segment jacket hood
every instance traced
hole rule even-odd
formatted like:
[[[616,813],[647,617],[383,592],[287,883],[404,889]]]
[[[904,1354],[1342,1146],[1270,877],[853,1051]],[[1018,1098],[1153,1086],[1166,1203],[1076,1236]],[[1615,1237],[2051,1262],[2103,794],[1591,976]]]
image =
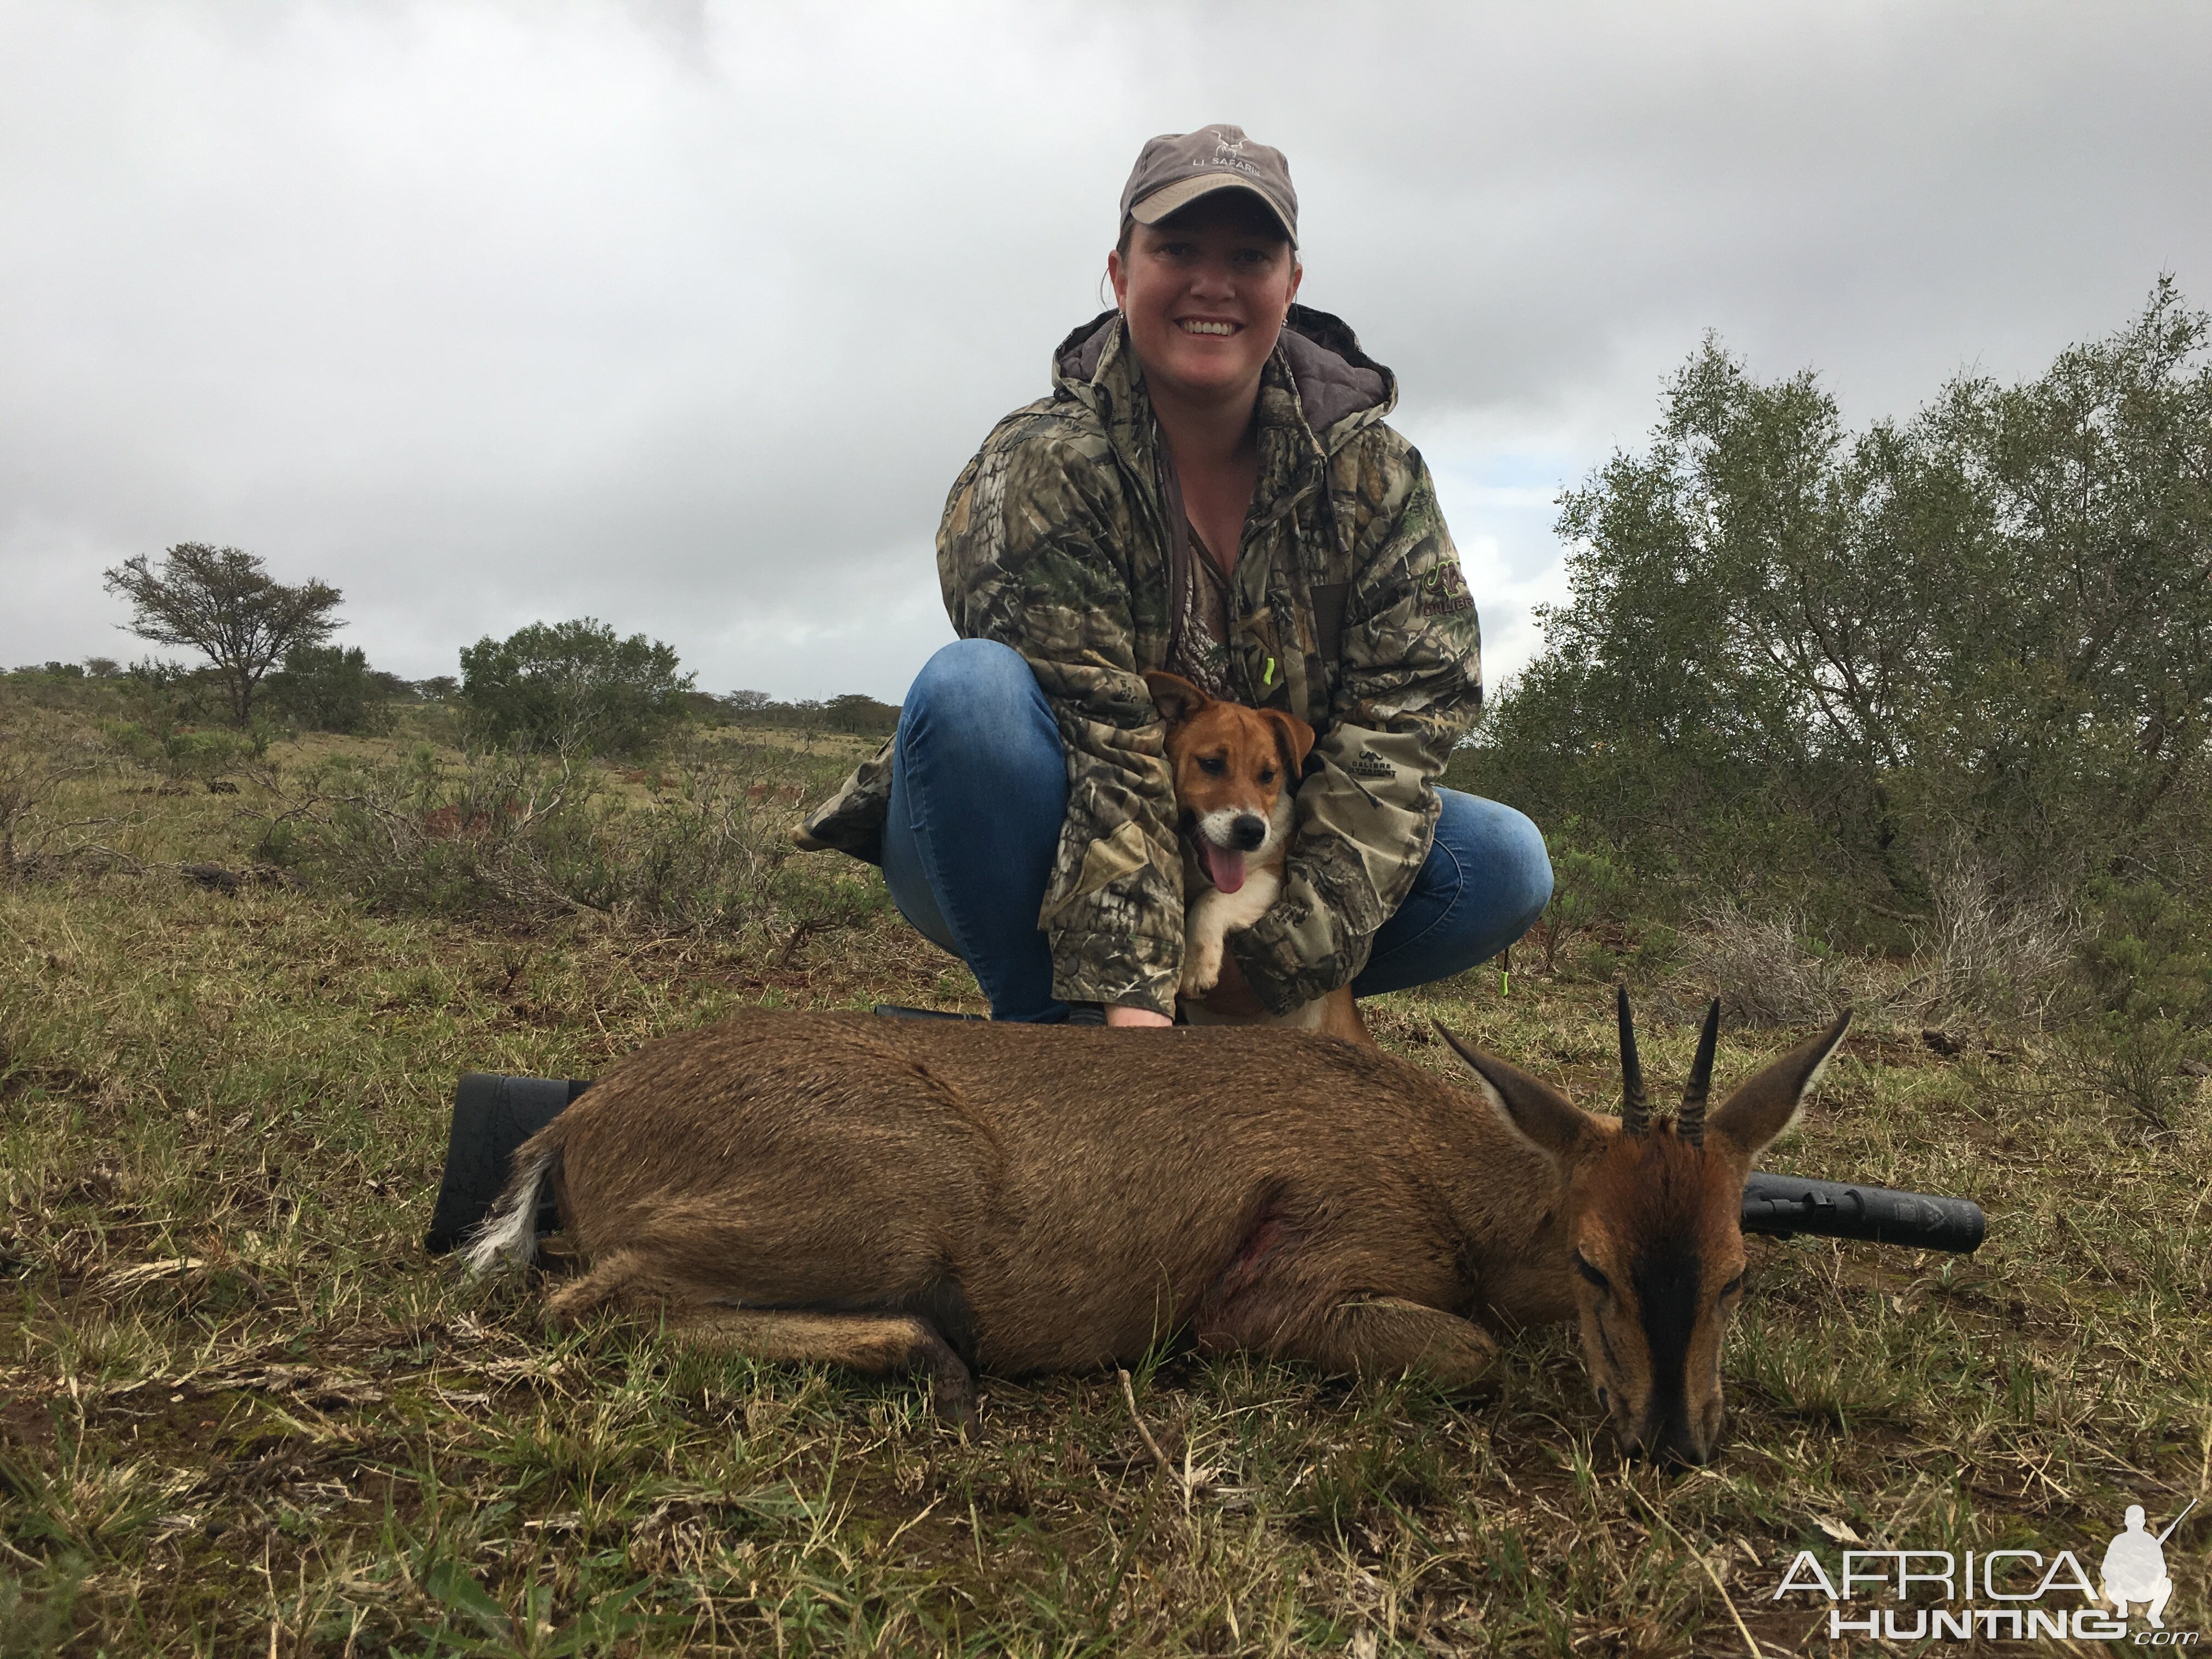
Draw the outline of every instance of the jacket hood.
[[[1291,306],[1273,356],[1289,374],[1296,387],[1301,413],[1324,453],[1333,453],[1360,430],[1386,416],[1395,405],[1398,386],[1394,373],[1365,356],[1350,326],[1333,314],[1295,305]],[[1134,380],[1137,367],[1127,353],[1126,326],[1118,310],[1109,310],[1073,330],[1054,352],[1054,391],[1098,407],[1111,399],[1108,382],[1123,374]]]

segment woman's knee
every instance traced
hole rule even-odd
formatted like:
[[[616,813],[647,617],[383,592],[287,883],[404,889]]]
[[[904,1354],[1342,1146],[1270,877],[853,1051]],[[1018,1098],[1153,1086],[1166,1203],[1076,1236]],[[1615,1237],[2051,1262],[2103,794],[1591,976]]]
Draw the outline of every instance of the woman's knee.
[[[927,798],[1030,799],[1063,804],[1066,787],[1065,750],[1054,717],[1025,660],[1011,648],[990,641],[963,640],[939,650],[917,676],[902,706],[897,740],[897,766],[912,805]]]
[[[1549,902],[1553,891],[1554,874],[1543,835],[1533,820],[1513,808],[1497,804],[1496,810],[1504,820],[1497,829],[1501,842],[1499,869],[1517,897],[1522,933],[1535,923]]]
[[[1553,873],[1542,833],[1531,818],[1507,805],[1455,791],[1444,790],[1437,834],[1458,856],[1462,869],[1491,889],[1492,913],[1513,919],[1512,937],[1517,937],[1540,917],[1553,893]]]
[[[933,655],[915,678],[901,711],[900,734],[902,748],[911,742],[1013,755],[1036,749],[1042,740],[1058,754],[1059,738],[1050,709],[1025,660],[1011,648],[994,641],[970,639],[953,641]]]
[[[907,723],[1024,706],[1042,701],[1042,695],[1026,661],[1013,649],[992,640],[963,639],[943,647],[928,659],[912,683],[902,711]]]

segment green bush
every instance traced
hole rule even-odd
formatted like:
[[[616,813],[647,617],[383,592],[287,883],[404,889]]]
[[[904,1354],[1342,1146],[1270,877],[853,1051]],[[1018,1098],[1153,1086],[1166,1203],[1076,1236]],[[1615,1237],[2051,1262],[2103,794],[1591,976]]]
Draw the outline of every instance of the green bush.
[[[744,935],[789,954],[814,935],[860,923],[885,908],[888,898],[874,871],[840,860],[834,869],[796,852],[788,837],[793,787],[829,787],[830,776],[764,750],[722,750],[690,756],[669,793],[643,804],[605,790],[597,769],[543,756],[493,750],[449,767],[424,746],[396,764],[332,757],[301,779],[284,781],[258,849],[263,859],[293,870],[311,886],[350,893],[380,911],[477,915],[522,923],[558,915],[593,915],[629,933]]]
[[[502,641],[487,636],[459,654],[463,674],[459,693],[478,738],[495,745],[582,755],[631,755],[648,749],[682,721],[695,675],[681,673],[674,649],[640,634],[620,639],[610,626],[586,618],[551,625],[534,623]]]
[[[388,726],[392,678],[371,669],[362,648],[311,645],[295,646],[285,653],[281,670],[270,677],[263,690],[295,723],[307,729],[351,734],[383,731]]]
[[[226,719],[228,708],[226,691],[215,671],[149,658],[134,662],[123,672],[118,684],[121,702],[132,722],[165,735],[180,727],[203,725]]]
[[[2068,349],[2042,377],[2011,387],[1965,375],[1912,418],[1847,431],[1833,398],[1810,372],[1763,384],[1710,340],[1674,378],[1647,450],[1618,455],[1561,502],[1571,596],[1542,612],[1545,650],[1498,698],[1457,771],[1551,825],[1575,815],[1640,873],[1794,911],[1836,942],[1898,950],[1936,906],[1929,874],[1962,846],[2003,903],[2032,908],[2115,868],[2154,871],[2169,892],[2188,883],[2212,834],[2206,778],[2212,757],[2212,597],[2202,553],[2212,526],[2212,322],[2161,283],[2141,317],[2108,338]]]
[[[2212,948],[2203,944],[2208,919],[2155,883],[2104,879],[2092,884],[2087,896],[2098,924],[2081,952],[2081,976],[2093,1006],[2074,1030],[2070,1045],[2078,1069],[2094,1088],[2149,1127],[2163,1128],[2193,1085],[2191,1066],[2201,1069],[2212,1055]]]
[[[1630,876],[1606,851],[1582,848],[1568,839],[1579,826],[1571,821],[1547,836],[1553,876],[1553,896],[1532,932],[1543,951],[1543,972],[1557,973],[1559,951],[1577,934],[1585,933],[1599,923],[1618,920],[1626,915],[1632,891]]]
[[[246,763],[264,757],[269,739],[266,731],[258,727],[248,730],[148,727],[133,722],[110,722],[103,730],[110,750],[176,783],[199,782],[215,789]]]

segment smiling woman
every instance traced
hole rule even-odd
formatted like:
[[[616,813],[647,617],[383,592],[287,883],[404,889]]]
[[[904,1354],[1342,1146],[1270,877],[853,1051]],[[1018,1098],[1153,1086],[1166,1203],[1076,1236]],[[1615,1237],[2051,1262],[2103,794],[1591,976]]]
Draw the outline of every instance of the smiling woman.
[[[1177,481],[1188,519],[1226,570],[1234,567],[1245,515],[1257,483],[1258,450],[1251,417],[1261,372],[1291,310],[1303,273],[1286,225],[1261,196],[1229,188],[1199,198],[1155,224],[1127,221],[1121,243],[1109,258],[1109,273]]]
[[[958,641],[927,664],[906,699],[897,735],[799,830],[800,842],[878,861],[902,915],[970,965],[1000,1019],[1164,1025],[1172,1018],[1185,939],[1182,836],[1204,832],[1176,804],[1146,672],[1166,670],[1219,699],[1289,714],[1313,727],[1279,900],[1236,933],[1206,1011],[1229,1019],[1279,1015],[1347,986],[1361,995],[1443,979],[1496,953],[1533,923],[1551,893],[1551,870],[1536,827],[1513,809],[1437,787],[1437,774],[1480,708],[1479,624],[1425,464],[1385,422],[1396,383],[1339,319],[1298,306],[1297,199],[1282,154],[1218,125],[1148,142],[1121,195],[1120,240],[1107,260],[1116,308],[1074,330],[1054,353],[1053,395],[1002,420],[954,486],[938,539],[939,574]]]

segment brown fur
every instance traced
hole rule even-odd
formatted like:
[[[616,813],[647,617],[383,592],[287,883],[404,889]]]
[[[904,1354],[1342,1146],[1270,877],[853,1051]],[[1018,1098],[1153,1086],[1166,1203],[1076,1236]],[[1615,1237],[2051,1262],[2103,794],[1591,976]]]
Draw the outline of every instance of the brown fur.
[[[1701,1146],[1684,1141],[1668,1120],[1640,1134],[1624,1133],[1619,1121],[1583,1113],[1535,1079],[1452,1041],[1482,1079],[1495,1107],[1554,1164],[1565,1183],[1567,1281],[1595,1388],[1627,1449],[1698,1464],[1708,1461],[1723,1414],[1719,1361],[1725,1333],[1740,1301],[1746,1258],[1740,1226],[1742,1189],[1757,1154],[1787,1127],[1850,1024],[1847,1012],[1831,1028],[1774,1061],[1735,1091],[1706,1123]]]
[[[1279,894],[1291,825],[1290,799],[1316,735],[1309,723],[1280,710],[1255,709],[1210,697],[1200,688],[1172,673],[1155,670],[1143,676],[1166,726],[1164,744],[1175,783],[1182,845],[1187,944],[1186,967],[1179,1004],[1186,1022],[1210,1025],[1288,1025],[1373,1046],[1373,1042],[1348,986],[1283,1014],[1226,1015],[1208,1008],[1203,995],[1216,983],[1225,930],[1250,926]],[[1249,861],[1248,885],[1239,895],[1216,893],[1195,851],[1195,839],[1209,818],[1244,812],[1273,826],[1265,849]]]
[[[1382,1376],[1419,1366],[1449,1387],[1478,1380],[1506,1328],[1589,1315],[1570,1249],[1632,1250],[1637,1237],[1683,1209],[1677,1182],[1657,1200],[1611,1161],[1631,1155],[1614,1130],[1502,1062],[1463,1048],[1493,1106],[1396,1056],[1309,1033],[1192,1028],[1125,1030],[890,1020],[866,1015],[756,1012],[653,1043],[629,1056],[517,1154],[518,1175],[493,1219],[529,1213],[539,1170],[553,1180],[564,1226],[592,1270],[552,1297],[553,1313],[568,1323],[605,1310],[655,1311],[691,1339],[757,1356],[929,1373],[945,1410],[969,1413],[974,1369],[1010,1375],[1132,1363],[1163,1340],[1267,1353],[1338,1372]],[[1733,1243],[1742,1166],[1710,1145],[1696,1169],[1700,1249]],[[1714,1119],[1715,1139],[1731,1137],[1734,1099]],[[1808,1051],[1809,1044],[1740,1091],[1738,1100]]]

